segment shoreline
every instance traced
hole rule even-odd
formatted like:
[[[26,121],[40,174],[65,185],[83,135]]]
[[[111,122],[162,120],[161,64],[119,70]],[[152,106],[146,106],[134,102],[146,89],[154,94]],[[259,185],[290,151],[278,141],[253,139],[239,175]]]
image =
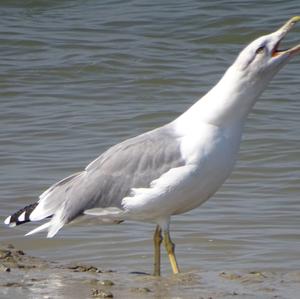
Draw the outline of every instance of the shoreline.
[[[33,296],[39,298],[131,298],[135,299],[160,298],[199,298],[203,299],[234,298],[282,298],[286,299],[297,298],[300,291],[300,271],[265,271],[261,269],[254,271],[205,271],[182,273],[175,275],[167,275],[157,278],[145,273],[123,273],[108,269],[101,269],[92,265],[59,263],[30,256],[11,245],[0,244],[0,298],[28,298]]]

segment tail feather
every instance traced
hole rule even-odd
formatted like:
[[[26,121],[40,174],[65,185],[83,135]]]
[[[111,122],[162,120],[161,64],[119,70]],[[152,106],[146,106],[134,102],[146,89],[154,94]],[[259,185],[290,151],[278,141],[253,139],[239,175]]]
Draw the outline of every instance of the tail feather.
[[[52,238],[64,225],[67,221],[67,220],[64,216],[64,204],[54,215],[49,223],[49,227],[48,231],[47,238]]]
[[[61,221],[53,221],[55,220],[55,216],[53,219],[48,222],[45,223],[30,231],[26,234],[25,235],[25,236],[29,236],[37,233],[43,231],[48,230],[47,237],[47,238],[51,238],[62,228],[65,223]]]
[[[48,222],[43,224],[44,225],[39,226],[36,228],[30,231],[26,234],[24,235],[27,236],[28,236],[39,232],[44,230],[48,229],[51,224],[51,221]]]

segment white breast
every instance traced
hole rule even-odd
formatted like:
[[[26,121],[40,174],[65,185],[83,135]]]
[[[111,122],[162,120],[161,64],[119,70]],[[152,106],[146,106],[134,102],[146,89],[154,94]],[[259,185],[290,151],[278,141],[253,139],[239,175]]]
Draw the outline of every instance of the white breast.
[[[230,174],[234,164],[240,141],[240,132],[228,131],[207,124],[203,124],[186,133],[178,132],[178,139],[180,143],[181,154],[185,162],[184,166],[171,169],[160,177],[152,182],[150,188],[141,188],[133,189],[131,195],[123,199],[122,203],[127,212],[127,217],[131,219],[140,220],[153,220],[164,216],[177,214],[185,212],[198,206],[208,199],[211,195],[215,193]]]
[[[186,204],[175,213],[181,213],[189,210],[201,204],[216,192],[231,173],[236,160],[237,154],[239,147],[241,136],[241,126],[238,130],[232,129],[225,129],[203,123],[183,136],[181,146],[181,152],[188,166],[189,165],[194,165],[194,170],[189,179],[190,181],[190,190],[186,199]]]

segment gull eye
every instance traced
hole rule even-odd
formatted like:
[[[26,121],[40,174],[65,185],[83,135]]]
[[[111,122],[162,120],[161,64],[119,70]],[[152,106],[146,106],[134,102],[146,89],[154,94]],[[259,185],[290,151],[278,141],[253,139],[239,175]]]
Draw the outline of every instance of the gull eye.
[[[256,50],[256,54],[260,54],[264,53],[265,48],[266,47],[262,46],[260,47]]]

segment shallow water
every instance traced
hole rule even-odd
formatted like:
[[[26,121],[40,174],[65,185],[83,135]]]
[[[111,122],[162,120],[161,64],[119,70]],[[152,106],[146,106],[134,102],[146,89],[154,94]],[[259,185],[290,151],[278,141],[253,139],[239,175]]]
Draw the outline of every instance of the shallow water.
[[[35,200],[49,185],[66,176],[81,169],[111,145],[170,121],[186,109],[214,85],[245,44],[258,36],[276,29],[291,16],[300,13],[299,1],[250,1],[144,1],[35,1],[0,1],[0,123],[0,221],[12,212]],[[299,56],[274,79],[257,104],[247,123],[238,163],[231,177],[213,198],[201,207],[186,214],[174,217],[172,223],[172,233],[181,267],[186,271],[229,269],[253,269],[260,267],[271,269],[300,269],[300,201],[299,197],[300,185],[300,95]],[[0,241],[12,243],[32,254],[52,260],[89,262],[121,271],[152,271],[152,225],[140,223],[128,222],[117,226],[74,226],[65,228],[53,239],[47,241],[42,234],[24,238],[24,234],[35,226],[29,224],[12,230],[0,225]],[[285,43],[294,45],[300,38],[300,25],[289,36]],[[170,268],[164,256],[164,271],[170,273]]]

